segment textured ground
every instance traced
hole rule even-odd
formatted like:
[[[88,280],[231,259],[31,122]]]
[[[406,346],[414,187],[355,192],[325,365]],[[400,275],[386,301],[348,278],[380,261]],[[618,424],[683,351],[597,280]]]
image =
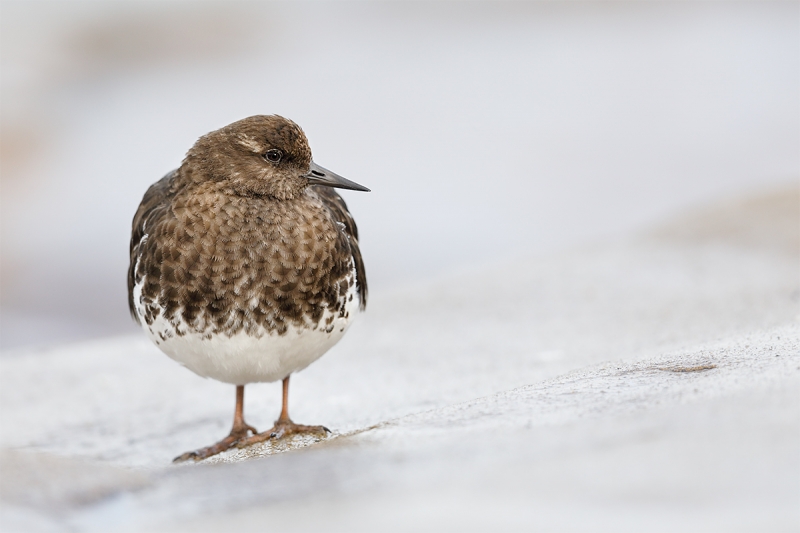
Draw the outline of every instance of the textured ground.
[[[412,286],[393,294],[378,294],[339,347],[293,380],[292,415],[299,422],[326,424],[336,431],[327,442],[296,441],[223,454],[198,465],[171,466],[171,457],[224,436],[230,422],[234,387],[198,378],[162,355],[141,336],[116,338],[41,351],[13,351],[0,358],[2,531],[184,531],[262,530],[266,523],[279,530],[483,530],[494,527],[512,530],[786,531],[800,528],[800,284],[798,278],[798,193],[794,189],[693,213],[637,238],[550,257],[522,260]],[[279,409],[278,385],[251,385],[246,392],[246,418],[259,428],[267,428]]]
[[[800,135],[800,5],[792,2],[1,2],[0,27],[0,531],[402,530],[800,531],[798,337],[800,306],[800,202],[796,188],[684,214],[644,235],[635,233],[689,206],[798,183]],[[199,135],[254,113],[280,113],[304,126],[318,162],[373,189],[370,194],[343,193],[359,224],[372,292],[368,311],[331,353],[292,380],[292,414],[298,422],[326,424],[338,433],[326,443],[296,442],[220,456],[208,464],[172,466],[171,457],[220,438],[230,428],[233,388],[195,377],[150,347],[128,317],[124,285],[131,218],[146,187],[176,165]],[[247,388],[247,420],[263,430],[279,411],[279,386],[261,385]]]
[[[797,190],[791,190],[703,210],[636,238],[561,255],[502,264],[378,295],[339,347],[293,379],[292,414],[300,422],[326,424],[336,431],[327,442],[298,441],[228,453],[197,465],[171,466],[171,457],[225,435],[233,406],[233,387],[198,378],[156,351],[142,336],[117,338],[40,351],[9,352],[0,359],[2,531],[162,531],[285,530],[485,530],[489,528],[612,531],[783,531],[800,529],[800,294]],[[245,415],[258,428],[267,428],[279,409],[278,385],[248,386]]]

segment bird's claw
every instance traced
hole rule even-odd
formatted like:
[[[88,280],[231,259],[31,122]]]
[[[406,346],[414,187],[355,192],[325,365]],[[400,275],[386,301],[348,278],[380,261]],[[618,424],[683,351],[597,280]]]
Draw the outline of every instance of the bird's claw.
[[[196,451],[187,452],[173,459],[172,463],[178,463],[190,460],[191,459],[197,461],[198,459],[198,455]]]
[[[173,459],[173,463],[179,463],[191,460],[196,462],[218,454],[231,448],[236,446],[238,442],[248,437],[249,431],[254,435],[258,435],[256,428],[244,423],[241,425],[234,426],[229,435],[220,441],[210,446],[193,451],[187,452]]]
[[[241,449],[252,445],[270,440],[280,440],[288,436],[305,434],[323,438],[332,433],[326,426],[309,426],[296,424],[290,420],[278,420],[271,429],[259,434],[237,440],[235,446]]]

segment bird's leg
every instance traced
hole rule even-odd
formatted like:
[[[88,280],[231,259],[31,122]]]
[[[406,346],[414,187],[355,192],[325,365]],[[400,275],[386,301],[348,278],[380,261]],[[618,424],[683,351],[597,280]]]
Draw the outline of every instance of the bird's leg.
[[[283,381],[282,411],[279,417],[275,422],[273,427],[270,431],[271,437],[278,439],[289,435],[301,433],[315,434],[323,437],[331,431],[324,426],[309,426],[296,424],[289,418],[288,407],[289,375]]]
[[[258,434],[257,430],[245,422],[243,416],[244,385],[237,385],[236,390],[236,404],[234,416],[233,426],[228,436],[213,445],[193,451],[185,453],[173,460],[173,462],[180,462],[188,460],[192,460],[199,461],[222,452],[234,446],[236,442],[247,437],[250,431],[255,435]]]
[[[289,418],[288,407],[289,375],[283,381],[283,391],[282,410],[280,416],[275,422],[272,428],[264,432],[241,440],[236,443],[237,447],[242,448],[257,443],[272,439],[280,439],[284,437],[299,434],[307,434],[320,437],[324,437],[331,431],[323,426],[309,426],[296,424]]]

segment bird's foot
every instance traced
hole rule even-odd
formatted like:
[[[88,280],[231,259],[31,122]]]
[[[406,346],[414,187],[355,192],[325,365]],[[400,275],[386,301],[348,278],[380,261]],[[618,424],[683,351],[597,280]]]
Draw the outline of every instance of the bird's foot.
[[[278,419],[275,423],[273,427],[267,431],[244,438],[235,443],[237,448],[242,448],[270,440],[279,440],[289,436],[298,435],[306,435],[320,438],[324,438],[332,432],[325,426],[311,426],[296,424],[289,419],[283,420]]]
[[[237,442],[248,437],[248,432],[254,435],[258,435],[257,429],[245,423],[240,424],[242,425],[234,426],[229,435],[220,441],[210,446],[193,451],[187,452],[175,458],[172,463],[177,463],[190,460],[199,461],[220,453],[229,449],[235,446]]]

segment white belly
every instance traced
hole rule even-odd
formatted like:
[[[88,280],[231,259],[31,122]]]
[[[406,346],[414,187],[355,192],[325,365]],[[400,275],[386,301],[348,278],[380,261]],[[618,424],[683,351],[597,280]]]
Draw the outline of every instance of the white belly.
[[[270,382],[282,379],[292,373],[302,370],[320,357],[341,339],[350,324],[358,306],[358,296],[353,282],[347,296],[346,311],[342,317],[337,313],[331,324],[327,322],[333,313],[325,312],[317,327],[298,327],[291,325],[283,335],[261,329],[255,335],[239,332],[230,336],[224,334],[211,336],[191,332],[179,324],[177,329],[186,332],[178,335],[175,326],[164,319],[161,312],[150,326],[141,318],[143,328],[152,341],[167,355],[199,375],[232,384],[241,385],[256,382]],[[134,288],[134,295],[139,317],[144,316],[140,308],[141,285]]]

